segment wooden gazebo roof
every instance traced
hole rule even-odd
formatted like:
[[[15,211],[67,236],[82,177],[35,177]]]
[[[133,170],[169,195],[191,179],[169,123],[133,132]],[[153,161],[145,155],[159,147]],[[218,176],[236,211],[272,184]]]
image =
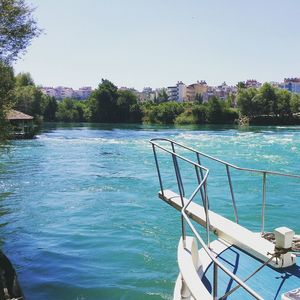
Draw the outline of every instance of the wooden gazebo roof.
[[[10,110],[7,115],[7,119],[10,120],[31,120],[34,118],[31,116],[16,110]]]

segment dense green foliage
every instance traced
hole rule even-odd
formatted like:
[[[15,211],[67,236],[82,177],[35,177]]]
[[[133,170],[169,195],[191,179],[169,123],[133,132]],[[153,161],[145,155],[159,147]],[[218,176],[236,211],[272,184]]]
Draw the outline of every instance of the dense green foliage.
[[[9,124],[6,119],[7,112],[13,107],[13,90],[15,86],[15,81],[11,64],[14,61],[25,51],[33,38],[39,35],[40,31],[37,27],[35,21],[32,16],[32,9],[26,4],[24,0],[1,0],[0,3],[0,141],[4,141],[7,139],[9,132]]]
[[[29,73],[21,73],[14,78],[12,73],[12,79],[13,83],[9,87],[13,96],[14,101],[11,107],[30,115],[34,116],[36,120],[70,122],[105,122],[109,123],[118,122],[141,122],[142,118],[142,112],[141,107],[137,102],[137,98],[132,92],[128,91],[119,90],[109,80],[102,80],[98,87],[87,100],[81,100],[67,98],[59,101],[42,93],[39,87],[35,85]]]
[[[181,103],[173,102],[163,102],[159,104],[155,104],[149,103],[142,108],[144,117],[143,116],[143,121],[147,123],[156,123],[163,124],[163,123],[167,124],[174,123],[175,118],[180,115],[184,111],[184,107]]]
[[[38,120],[45,119],[51,121],[55,120],[55,114],[57,109],[57,105],[56,100],[48,96],[43,94],[39,88],[35,86],[34,82],[29,73],[19,73],[15,78],[15,84],[14,88],[12,92],[14,101],[13,102],[13,108],[20,111],[33,116]]]
[[[213,97],[206,103],[201,104],[197,101],[189,103],[185,103],[169,102],[156,104],[152,103],[143,104],[142,108],[144,116],[143,121],[147,123],[172,124],[172,123],[181,124],[203,124],[207,123],[214,124],[233,124],[236,119],[238,119],[238,114],[237,110],[228,106],[226,101],[222,101],[216,97]]]
[[[164,88],[159,91],[157,96],[155,96],[154,102],[157,103],[167,102],[168,101],[168,97],[167,90]]]
[[[253,118],[260,116],[270,116],[281,117],[287,116],[291,117],[293,113],[299,113],[300,109],[300,95],[296,94],[293,94],[288,91],[280,89],[272,86],[268,83],[264,83],[260,89],[251,88],[247,89],[243,88],[240,88],[237,97],[238,107],[242,115],[250,116],[248,117]]]
[[[26,4],[24,0],[1,0],[0,5],[0,60],[5,63],[10,64],[13,60],[17,59],[20,54],[24,52],[29,45],[32,39],[38,35],[39,35],[40,31],[36,26],[36,22],[32,16],[33,9]]]
[[[90,113],[90,114],[86,120],[94,122],[114,123],[119,122],[139,122],[141,117],[137,103],[137,96],[130,91],[125,90],[120,90],[112,83],[108,80],[102,80],[97,89],[93,91],[86,104]]]
[[[83,122],[87,120],[88,113],[87,108],[87,107],[83,101],[74,100],[67,98],[58,103],[57,107],[57,111],[55,115],[56,120],[55,118],[54,120],[65,122]]]
[[[6,140],[8,136],[9,131],[8,128],[8,123],[6,119],[6,115],[12,105],[11,101],[12,97],[12,90],[14,86],[15,82],[13,71],[11,67],[0,61],[0,141]]]

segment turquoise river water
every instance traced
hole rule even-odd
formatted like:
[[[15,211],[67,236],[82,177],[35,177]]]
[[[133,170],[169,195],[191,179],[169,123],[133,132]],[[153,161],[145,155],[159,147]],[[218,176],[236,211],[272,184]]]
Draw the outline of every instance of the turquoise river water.
[[[73,299],[171,299],[174,285],[178,272],[176,257],[177,246],[180,235],[180,218],[179,213],[157,198],[159,186],[151,147],[148,140],[155,137],[168,137],[241,166],[295,173],[300,173],[300,127],[258,127],[245,129],[209,127],[185,127],[177,128],[135,125],[122,126],[75,124],[71,126],[59,125],[45,129],[36,139],[14,141],[7,152],[2,153],[0,157],[0,232],[1,246],[16,268],[23,291],[28,300]],[[285,225],[300,233],[300,180],[273,177],[267,179],[267,194],[266,227],[270,229]],[[232,172],[240,220],[243,224],[254,230],[260,229],[261,178],[253,175]],[[211,208],[231,218],[232,208],[225,173],[216,165],[216,172],[211,172],[208,186]],[[166,158],[161,156],[167,166],[166,171],[172,171]],[[188,179],[187,186],[193,183]]]

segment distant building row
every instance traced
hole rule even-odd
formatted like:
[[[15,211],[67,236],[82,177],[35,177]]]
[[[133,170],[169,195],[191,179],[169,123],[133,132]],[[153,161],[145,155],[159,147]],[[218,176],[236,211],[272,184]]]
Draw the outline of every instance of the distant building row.
[[[180,81],[174,86],[170,86],[167,88],[167,92],[170,101],[185,102],[189,102],[197,100],[200,96],[203,102],[207,102],[211,96],[217,96],[221,99],[225,99],[230,93],[234,95],[237,91],[237,88],[234,86],[228,86],[225,82],[221,85],[216,87],[210,86],[209,87],[205,81],[198,81],[194,84],[186,85]]]
[[[60,86],[58,87],[42,87],[41,90],[43,93],[49,96],[53,97],[57,99],[71,98],[80,100],[87,99],[90,95],[92,91],[92,87],[82,87],[77,90],[67,87]]]
[[[216,96],[223,100],[224,100],[231,94],[234,98],[238,90],[237,86],[228,86],[225,82],[218,86],[211,86],[207,85],[206,81],[201,80],[189,85],[185,85],[182,81],[178,81],[176,85],[167,87],[166,91],[168,96],[168,101],[187,102],[194,101],[201,98],[203,102],[207,102],[212,96]],[[272,85],[277,87],[283,89],[287,90],[293,93],[300,93],[300,78],[285,78],[283,83],[271,82]],[[255,79],[251,79],[241,83],[247,88],[260,88],[262,84]],[[145,89],[143,92],[145,93]],[[147,99],[151,100],[150,98]]]
[[[202,80],[189,85],[185,85],[182,81],[178,81],[176,85],[165,88],[155,89],[154,91],[151,87],[146,87],[140,92],[132,88],[121,87],[120,90],[128,90],[134,93],[138,98],[141,102],[148,101],[155,101],[159,102],[163,99],[165,101],[187,102],[191,102],[201,98],[203,102],[207,102],[212,96],[216,96],[222,99],[226,99],[229,94],[235,95],[237,92],[237,86],[228,86],[225,82],[221,85],[216,87],[207,85],[206,81]],[[258,88],[262,85],[255,80],[248,80],[244,83],[246,87],[254,87]]]
[[[202,102],[207,102],[212,96],[216,96],[223,100],[227,98],[230,93],[234,98],[238,90],[237,86],[228,86],[225,82],[218,86],[211,86],[207,85],[206,81],[202,80],[186,86],[182,81],[178,81],[176,85],[154,90],[150,87],[146,87],[140,92],[133,88],[120,87],[119,90],[128,90],[134,93],[141,102],[148,101],[156,101],[158,102],[163,101],[190,102],[201,98]],[[60,87],[41,87],[42,92],[57,99],[71,98],[83,100],[88,98],[92,92],[92,87],[84,87],[74,90],[72,88],[59,86]],[[300,78],[285,78],[283,83],[271,82],[272,85],[289,91],[293,93],[300,93]],[[258,89],[262,84],[256,80],[251,79],[241,83],[247,88],[253,87]]]

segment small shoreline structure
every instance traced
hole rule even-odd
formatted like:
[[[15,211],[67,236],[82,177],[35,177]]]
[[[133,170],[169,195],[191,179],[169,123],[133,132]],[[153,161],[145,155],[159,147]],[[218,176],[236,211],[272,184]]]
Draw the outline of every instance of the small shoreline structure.
[[[247,168],[243,168],[229,163],[166,138],[156,138],[149,140],[152,146],[160,187],[158,194],[159,198],[180,212],[181,235],[178,246],[177,255],[179,274],[175,284],[173,300],[188,300],[245,299],[300,300],[300,238],[293,230],[286,227],[278,227],[273,229],[274,234],[265,232],[265,219],[267,178],[274,176],[283,179],[300,179],[299,175]],[[262,180],[262,188],[261,217],[260,232],[254,232],[241,225],[241,219],[238,213],[232,178],[232,173],[241,172],[259,176]],[[233,213],[233,217],[229,219],[211,210],[210,206],[212,199],[208,192],[208,179],[210,171],[203,162],[224,167],[225,177],[227,178]],[[200,231],[200,226],[204,227],[206,232]],[[280,221],[286,221],[285,214]],[[188,181],[191,185],[183,185]],[[161,167],[163,161],[165,168]],[[196,182],[193,187],[191,182]]]
[[[8,112],[7,117],[6,117],[9,122],[11,126],[10,138],[13,139],[30,139],[34,138],[36,131],[36,126],[34,123],[34,117],[19,111],[13,109]]]

